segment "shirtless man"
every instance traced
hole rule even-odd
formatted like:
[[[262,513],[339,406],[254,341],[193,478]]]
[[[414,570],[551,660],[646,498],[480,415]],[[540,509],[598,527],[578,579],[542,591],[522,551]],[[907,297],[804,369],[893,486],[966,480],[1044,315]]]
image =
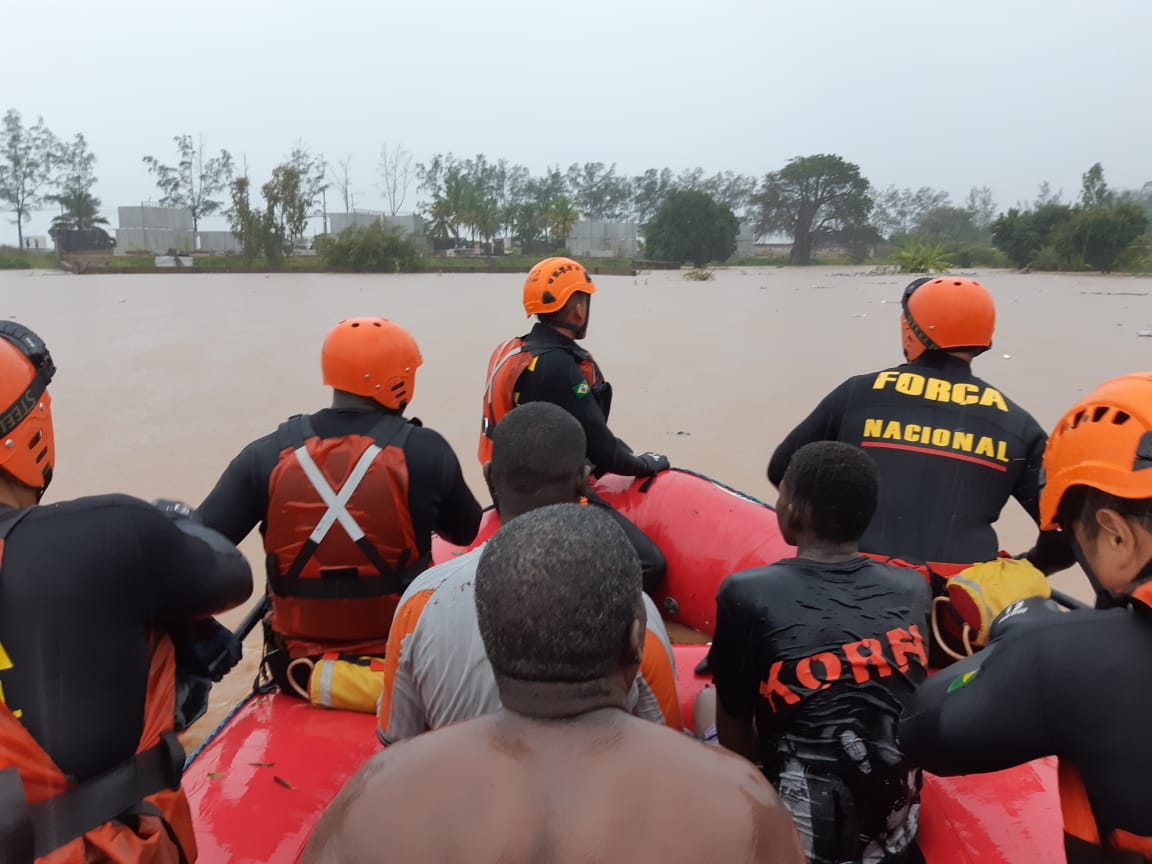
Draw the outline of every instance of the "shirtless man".
[[[590,861],[803,863],[795,828],[770,785],[750,763],[628,714],[623,707],[640,661],[645,627],[639,558],[612,517],[594,508],[560,504],[539,508],[507,522],[485,548],[476,573],[476,602],[481,634],[499,687],[503,710],[414,738],[379,753],[350,781],[321,818],[300,862],[381,862],[434,861],[573,864]],[[554,586],[548,593],[535,590],[538,583]]]

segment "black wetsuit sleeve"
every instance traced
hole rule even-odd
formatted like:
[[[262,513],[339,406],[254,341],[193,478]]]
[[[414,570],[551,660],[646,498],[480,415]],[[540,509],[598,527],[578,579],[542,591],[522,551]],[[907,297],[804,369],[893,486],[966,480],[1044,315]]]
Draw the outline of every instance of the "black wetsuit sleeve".
[[[849,390],[853,382],[849,381],[843,383],[826,396],[806,418],[794,428],[773,453],[767,471],[768,478],[771,484],[778,488],[781,481],[794,453],[804,445],[818,441],[838,440],[840,432],[840,425],[847,407]]]
[[[1047,438],[1043,431],[1036,425],[1025,469],[1021,474],[1012,495],[1036,523],[1040,522],[1039,501],[1041,486],[1041,470]],[[1058,531],[1040,531],[1034,547],[1025,555],[1032,564],[1047,575],[1067,569],[1075,563],[1075,554],[1068,536]]]
[[[633,453],[630,447],[612,433],[602,410],[586,384],[582,371],[571,355],[564,351],[552,350],[538,355],[535,370],[523,372],[515,385],[521,404],[534,401],[545,401],[553,403],[569,412],[582,424],[586,438],[586,452],[597,473],[613,473],[626,476],[644,476],[651,473],[647,464]]]
[[[900,726],[901,747],[911,760],[932,773],[945,776],[996,771],[1055,753],[1058,749],[1051,723],[1053,707],[1045,702],[1043,670],[1052,659],[1046,657],[1039,633],[1018,632],[1015,637],[993,642],[988,648],[935,674],[918,687],[906,710]]]
[[[759,680],[755,666],[754,639],[755,620],[749,612],[753,605],[746,600],[741,600],[737,586],[727,583],[722,585],[717,597],[717,615],[714,636],[708,655],[708,666],[713,675],[718,698],[727,714],[738,719],[748,719],[754,716],[758,692]]]
[[[587,497],[590,505],[599,507],[609,514],[618,524],[635,550],[640,561],[644,592],[652,594],[661,586],[666,576],[667,568],[667,560],[658,545],[641,529],[625,516],[616,510],[589,487]]]
[[[197,517],[206,526],[219,532],[234,543],[239,543],[266,517],[269,500],[269,480],[279,456],[275,434],[253,442],[231,461],[213,489],[197,509]]]
[[[251,569],[246,559],[231,542],[220,534],[188,518],[171,519],[144,505],[136,511],[137,535],[142,546],[141,560],[147,574],[142,586],[147,616],[159,626],[170,626],[215,615],[241,604],[252,594],[253,585]]]
[[[457,456],[444,438],[434,431],[424,428],[415,430],[406,448],[410,478],[409,509],[413,519],[413,527],[421,543],[434,531],[449,542],[458,545],[467,545],[476,537],[482,517],[482,508],[465,481]],[[427,518],[424,514],[432,514],[432,525],[420,524]],[[419,501],[415,499],[431,495],[432,500]]]

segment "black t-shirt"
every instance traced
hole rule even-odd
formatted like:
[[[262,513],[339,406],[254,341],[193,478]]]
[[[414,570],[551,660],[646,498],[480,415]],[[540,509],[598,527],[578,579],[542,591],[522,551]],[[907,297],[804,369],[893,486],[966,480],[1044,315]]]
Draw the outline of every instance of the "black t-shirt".
[[[580,366],[581,361],[591,359],[591,355],[570,338],[542,323],[537,323],[531,332],[523,337],[531,346],[553,348],[539,354],[534,367],[523,372],[515,384],[519,404],[540,401],[552,403],[566,410],[580,422],[585,432],[587,456],[597,474],[612,473],[627,476],[642,476],[650,472],[647,465],[634,454],[630,447],[612,433],[608,426],[606,414],[597,395],[590,391]]]
[[[929,352],[914,362],[852,378],[837,387],[790,433],[773,454],[768,471],[769,480],[778,487],[793,453],[805,444],[823,440],[842,441],[866,448],[877,464],[881,477],[878,509],[860,544],[861,551],[922,562],[969,563],[994,559],[1000,550],[993,526],[1008,499],[1014,497],[1035,521],[1039,520],[1040,472],[1047,436],[1032,416],[994,387],[973,375],[969,364],[942,352]],[[1047,572],[1070,566],[1074,561],[1069,543],[1057,532],[1042,532],[1029,560]]]
[[[465,483],[457,457],[445,439],[433,430],[414,425],[404,446],[409,481],[408,506],[420,556],[429,554],[433,530],[452,544],[467,545],[476,536],[483,510]],[[264,530],[269,502],[271,476],[279,460],[281,449],[279,433],[273,432],[249,444],[229,465],[214,488],[196,511],[203,523],[219,531],[238,544],[258,525]],[[309,416],[314,432],[322,438],[370,434],[383,415],[378,411],[325,409]]]
[[[219,538],[211,544],[182,530],[153,506],[125,495],[105,495],[34,507],[9,533],[0,562],[0,641],[12,667],[0,670],[4,701],[65,774],[84,780],[133,756],[142,734],[150,662],[149,637],[154,628],[168,629],[221,612],[244,601],[252,591],[251,571],[242,554]],[[5,506],[0,516],[13,512]]]
[[[863,741],[873,763],[904,767],[896,742],[896,726],[903,704],[926,675],[926,641],[931,598],[930,586],[918,573],[860,557],[844,563],[828,564],[795,558],[731,575],[722,585],[717,598],[717,624],[708,659],[724,711],[737,718],[755,718],[765,770],[770,779],[783,752],[837,774],[851,753],[845,751],[850,741]]]
[[[931,772],[944,775],[996,771],[1048,755],[1058,756],[1065,781],[1078,775],[1078,782],[1062,782],[1061,795],[1066,813],[1083,813],[1089,806],[1106,840],[1119,830],[1140,839],[1146,858],[1102,857],[1098,846],[1066,835],[1069,862],[1152,861],[1152,741],[1147,734],[1152,702],[1152,610],[1138,604],[1136,609],[1087,610],[1064,613],[1049,611],[1041,604],[1027,603],[1002,616],[1005,632],[994,636],[989,647],[939,673],[919,688],[901,725],[901,739],[909,755]]]

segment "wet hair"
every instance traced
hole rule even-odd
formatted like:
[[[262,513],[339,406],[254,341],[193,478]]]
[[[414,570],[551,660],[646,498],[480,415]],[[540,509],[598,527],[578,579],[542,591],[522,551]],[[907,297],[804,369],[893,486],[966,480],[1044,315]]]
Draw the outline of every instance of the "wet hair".
[[[493,430],[491,462],[491,480],[495,486],[511,490],[522,495],[531,495],[542,489],[571,484],[582,477],[586,456],[586,436],[580,423],[568,412],[552,403],[532,402],[510,411]]]
[[[1094,540],[1099,533],[1100,527],[1095,517],[1096,512],[1102,509],[1111,509],[1116,511],[1127,520],[1141,523],[1146,530],[1152,532],[1152,499],[1132,499],[1119,497],[1087,485],[1074,485],[1066,491],[1060,503],[1056,521],[1066,531],[1070,531],[1073,524],[1078,522],[1087,537]]]
[[[492,669],[498,677],[541,682],[582,682],[605,678],[634,660],[629,641],[632,625],[643,613],[640,563],[635,550],[613,518],[597,508],[575,504],[559,504],[538,508],[507,522],[485,546],[476,570],[475,595],[479,628]]]
[[[793,510],[804,518],[808,529],[819,539],[839,543],[855,542],[863,535],[874,515],[878,502],[879,473],[874,461],[862,448],[842,442],[822,441],[808,444],[798,449],[791,459],[782,481],[787,488]]]

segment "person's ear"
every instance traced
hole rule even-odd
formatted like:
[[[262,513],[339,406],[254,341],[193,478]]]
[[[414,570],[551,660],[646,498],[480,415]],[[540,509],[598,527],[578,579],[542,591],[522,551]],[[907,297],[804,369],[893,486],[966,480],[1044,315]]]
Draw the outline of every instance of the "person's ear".
[[[492,462],[488,461],[482,464],[482,472],[485,483],[487,487],[495,509],[499,512],[499,505],[497,500],[497,496],[494,483],[492,477]]]
[[[629,633],[629,641],[630,661],[638,665],[641,663],[643,655],[644,645],[646,634],[646,625],[639,617],[633,620]]]

